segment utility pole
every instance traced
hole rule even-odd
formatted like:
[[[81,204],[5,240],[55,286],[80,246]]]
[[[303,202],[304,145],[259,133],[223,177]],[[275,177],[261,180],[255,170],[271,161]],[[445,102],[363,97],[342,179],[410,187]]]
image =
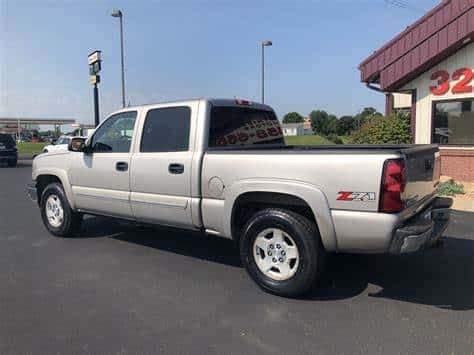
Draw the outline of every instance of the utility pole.
[[[118,17],[120,21],[120,31],[121,53],[121,79],[122,101],[122,107],[125,107],[125,80],[124,59],[124,43],[123,22],[123,15],[122,11],[118,9],[114,9],[111,14],[112,17]]]
[[[265,93],[264,89],[265,83],[265,69],[264,50],[266,46],[272,46],[272,42],[267,40],[268,41],[263,41],[261,44],[261,102],[263,105],[264,101]]]

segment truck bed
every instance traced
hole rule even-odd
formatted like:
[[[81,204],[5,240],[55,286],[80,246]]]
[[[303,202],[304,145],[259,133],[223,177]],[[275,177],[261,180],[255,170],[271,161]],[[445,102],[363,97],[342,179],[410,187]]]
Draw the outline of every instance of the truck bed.
[[[263,151],[268,151],[274,154],[297,153],[310,153],[321,152],[325,154],[400,154],[411,155],[420,152],[433,152],[438,150],[438,146],[426,144],[422,145],[418,144],[392,144],[370,145],[359,145],[355,144],[341,145],[283,145],[270,145],[267,144],[263,145],[242,146],[240,147],[234,146],[214,148],[210,148],[206,151],[210,153],[217,153],[221,152],[226,154],[230,153],[247,154],[255,153],[259,154]]]

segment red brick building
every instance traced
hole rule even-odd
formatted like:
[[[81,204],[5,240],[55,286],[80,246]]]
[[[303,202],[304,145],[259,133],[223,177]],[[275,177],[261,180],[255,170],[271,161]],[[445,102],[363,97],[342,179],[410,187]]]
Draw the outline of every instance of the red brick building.
[[[370,88],[384,93],[386,98],[386,114],[390,113],[394,110],[407,110],[411,112],[413,143],[421,144],[432,143],[440,145],[441,159],[441,173],[462,181],[474,181],[474,77],[473,73],[474,63],[474,0],[443,0],[441,3],[362,62],[359,67],[362,81]]]

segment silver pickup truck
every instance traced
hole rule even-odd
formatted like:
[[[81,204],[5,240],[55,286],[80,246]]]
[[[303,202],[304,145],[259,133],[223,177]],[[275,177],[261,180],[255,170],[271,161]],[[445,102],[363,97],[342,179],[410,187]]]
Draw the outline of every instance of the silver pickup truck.
[[[243,100],[213,99],[192,100],[125,108],[110,115],[88,139],[74,137],[67,152],[41,154],[34,159],[32,175],[34,182],[29,188],[29,195],[38,202],[45,227],[56,236],[73,235],[80,227],[83,214],[111,216],[139,222],[164,225],[200,231],[234,240],[239,243],[242,263],[252,278],[265,290],[283,296],[296,296],[309,290],[316,282],[322,270],[326,253],[407,253],[423,249],[437,242],[448,223],[451,200],[436,197],[435,189],[439,176],[439,149],[432,145],[342,146],[286,146],[279,122],[273,110],[268,106]]]

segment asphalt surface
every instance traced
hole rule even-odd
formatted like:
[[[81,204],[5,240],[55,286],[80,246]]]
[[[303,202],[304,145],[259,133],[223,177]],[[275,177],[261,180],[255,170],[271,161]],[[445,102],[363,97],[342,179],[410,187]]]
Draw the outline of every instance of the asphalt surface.
[[[455,212],[446,235],[444,247],[420,254],[400,257],[338,255],[330,258],[327,272],[317,291],[303,299],[284,299],[264,293],[249,279],[240,265],[237,247],[231,241],[199,234],[159,228],[143,228],[109,219],[93,217],[86,219],[80,237],[65,239],[50,236],[43,227],[37,207],[25,196],[25,186],[30,180],[31,166],[22,164],[16,168],[0,167],[0,354],[324,354],[472,354],[474,350],[474,214]]]

